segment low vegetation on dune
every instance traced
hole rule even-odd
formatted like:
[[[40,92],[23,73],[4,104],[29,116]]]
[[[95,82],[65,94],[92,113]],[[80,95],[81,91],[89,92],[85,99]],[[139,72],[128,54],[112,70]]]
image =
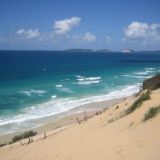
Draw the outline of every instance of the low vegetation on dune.
[[[0,143],[0,147],[2,147],[8,144],[6,143],[2,143],[1,145]]]
[[[129,108],[125,111],[126,116],[127,115],[131,113],[141,106],[142,104],[145,100],[149,100],[150,98],[150,90],[148,90],[142,94]]]
[[[151,107],[148,111],[144,116],[143,121],[146,121],[150,119],[155,117],[156,116],[157,116],[160,111],[160,106],[156,107]]]
[[[4,143],[0,144],[0,147],[2,147],[6,145],[14,143],[23,139],[32,137],[38,134],[36,133],[38,132],[30,131],[26,131],[26,132],[19,135],[14,136],[12,139],[13,140],[8,143]]]
[[[160,88],[160,74],[158,74],[154,76],[148,79],[146,79],[143,83],[142,89],[143,87],[143,89],[147,89],[154,90]]]
[[[32,131],[28,131],[24,133],[23,134],[17,135],[12,138],[12,143],[16,142],[22,139],[28,138],[36,135],[38,133],[33,131]]]

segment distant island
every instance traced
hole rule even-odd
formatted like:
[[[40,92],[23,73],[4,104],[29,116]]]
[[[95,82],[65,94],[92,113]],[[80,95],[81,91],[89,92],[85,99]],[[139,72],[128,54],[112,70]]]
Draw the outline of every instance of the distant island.
[[[70,52],[104,52],[102,53],[107,52],[116,52],[108,49],[99,49],[95,50],[91,49],[83,49],[77,48],[79,49],[75,48],[77,49],[67,49],[63,51]],[[118,52],[129,53],[136,52],[134,50],[130,49],[125,49],[123,50]]]
[[[90,49],[67,49],[63,51],[72,52],[113,52],[111,50],[107,49],[100,49],[96,50]]]
[[[75,49],[71,49],[57,50],[0,50],[1,52],[5,52],[14,51],[19,52],[24,51],[22,52],[27,52],[31,51],[31,52],[33,51],[38,52],[36,51],[41,52],[45,51],[50,52],[76,52],[74,53],[78,52],[76,53],[81,52],[85,53],[88,52],[92,52],[107,53],[114,53],[112,52],[117,53],[126,53],[124,54],[129,53],[155,53],[160,54],[160,50],[138,50],[128,49],[118,50],[102,49],[84,49],[79,48]]]
[[[136,52],[141,53],[160,53],[160,50],[146,51],[138,50],[140,51],[136,50],[136,51],[132,49],[126,48],[121,51],[117,51],[108,49],[96,49],[98,50],[94,49],[96,50],[92,49],[86,49],[77,48],[73,49],[67,49],[62,51],[69,52],[85,52],[83,53],[88,52],[99,52],[106,53],[115,52],[130,53],[138,53]]]
[[[63,51],[72,52],[93,52],[93,50],[91,49],[68,49]]]
[[[111,50],[107,49],[101,49],[97,50],[94,51],[98,52],[113,52]]]
[[[136,52],[134,50],[130,49],[125,49],[121,51],[124,53],[129,53]]]

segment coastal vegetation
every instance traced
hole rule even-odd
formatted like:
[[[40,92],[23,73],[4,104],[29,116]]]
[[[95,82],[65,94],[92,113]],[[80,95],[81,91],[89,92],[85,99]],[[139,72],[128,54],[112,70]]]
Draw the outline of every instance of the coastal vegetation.
[[[1,145],[0,143],[0,147],[2,147],[8,144],[6,143],[2,143]]]
[[[38,134],[36,133],[38,132],[31,131],[27,131],[23,133],[18,135],[14,136],[10,142],[8,143],[4,143],[0,144],[0,147],[6,146],[6,145],[14,143],[23,139],[32,137]]]
[[[156,107],[151,107],[148,111],[144,116],[143,121],[146,121],[150,119],[155,117],[156,116],[157,116],[160,111],[160,106]]]
[[[12,138],[12,143],[19,141],[19,140],[31,137],[35,136],[37,133],[37,132],[32,131],[28,131],[24,133],[23,134],[17,135]]]
[[[160,74],[159,73],[154,76],[148,79],[146,79],[143,83],[142,89],[143,87],[143,89],[147,89],[154,90],[160,88]]]
[[[142,95],[128,108],[125,112],[126,116],[127,115],[131,113],[141,106],[142,104],[145,100],[149,100],[150,98],[150,90],[145,91],[147,92],[142,93]]]

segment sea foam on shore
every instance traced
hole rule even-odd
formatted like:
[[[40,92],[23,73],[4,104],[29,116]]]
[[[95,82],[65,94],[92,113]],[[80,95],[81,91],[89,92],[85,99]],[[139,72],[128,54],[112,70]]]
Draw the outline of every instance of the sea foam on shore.
[[[36,127],[41,125],[42,121],[40,120],[43,118],[48,117],[62,113],[67,112],[72,109],[85,105],[95,102],[99,102],[109,100],[111,100],[128,96],[130,96],[139,91],[139,84],[135,85],[129,86],[127,86],[125,88],[118,90],[113,91],[105,95],[100,95],[84,98],[79,99],[73,98],[58,98],[55,96],[49,101],[44,103],[29,107],[24,109],[22,114],[16,115],[14,117],[8,118],[0,119],[0,134],[4,134],[13,132],[18,131],[32,127]]]

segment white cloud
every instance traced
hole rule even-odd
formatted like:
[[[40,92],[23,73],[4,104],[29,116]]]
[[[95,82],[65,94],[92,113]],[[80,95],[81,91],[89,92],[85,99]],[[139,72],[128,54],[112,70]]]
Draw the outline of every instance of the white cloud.
[[[16,33],[21,39],[25,39],[28,40],[38,38],[36,39],[40,42],[44,42],[47,44],[51,43],[55,43],[57,44],[60,42],[65,42],[69,43],[72,41],[80,43],[87,42],[92,42],[96,40],[96,36],[93,34],[89,32],[87,32],[81,35],[77,36],[70,35],[69,32],[70,31],[80,23],[81,19],[80,17],[70,17],[72,18],[56,21],[54,23],[54,27],[52,31],[48,32],[39,32],[39,30],[37,29],[27,29],[29,30],[23,29],[24,28],[18,30]],[[106,36],[107,41],[109,41],[111,40],[109,36]]]
[[[54,27],[55,33],[61,34],[65,34],[70,31],[73,27],[78,26],[81,20],[81,18],[79,17],[70,17],[72,18],[61,20],[55,21],[54,23]]]
[[[25,39],[31,39],[36,38],[40,36],[40,33],[38,29],[33,29],[35,30],[31,29],[27,30],[23,29],[20,29],[15,33]]]
[[[26,31],[23,29],[18,30],[16,33],[18,34],[22,34]]]
[[[128,39],[138,39],[142,40],[146,42],[160,42],[160,24],[151,24],[139,22],[134,21],[136,22],[132,22],[124,31],[125,33],[125,37]]]
[[[82,38],[83,41],[92,42],[96,40],[95,34],[94,36],[92,33],[88,32],[84,34]]]
[[[73,42],[81,42],[79,43],[86,42],[92,42],[96,40],[96,36],[89,32],[86,33],[82,35],[76,35],[69,38],[75,41]]]

